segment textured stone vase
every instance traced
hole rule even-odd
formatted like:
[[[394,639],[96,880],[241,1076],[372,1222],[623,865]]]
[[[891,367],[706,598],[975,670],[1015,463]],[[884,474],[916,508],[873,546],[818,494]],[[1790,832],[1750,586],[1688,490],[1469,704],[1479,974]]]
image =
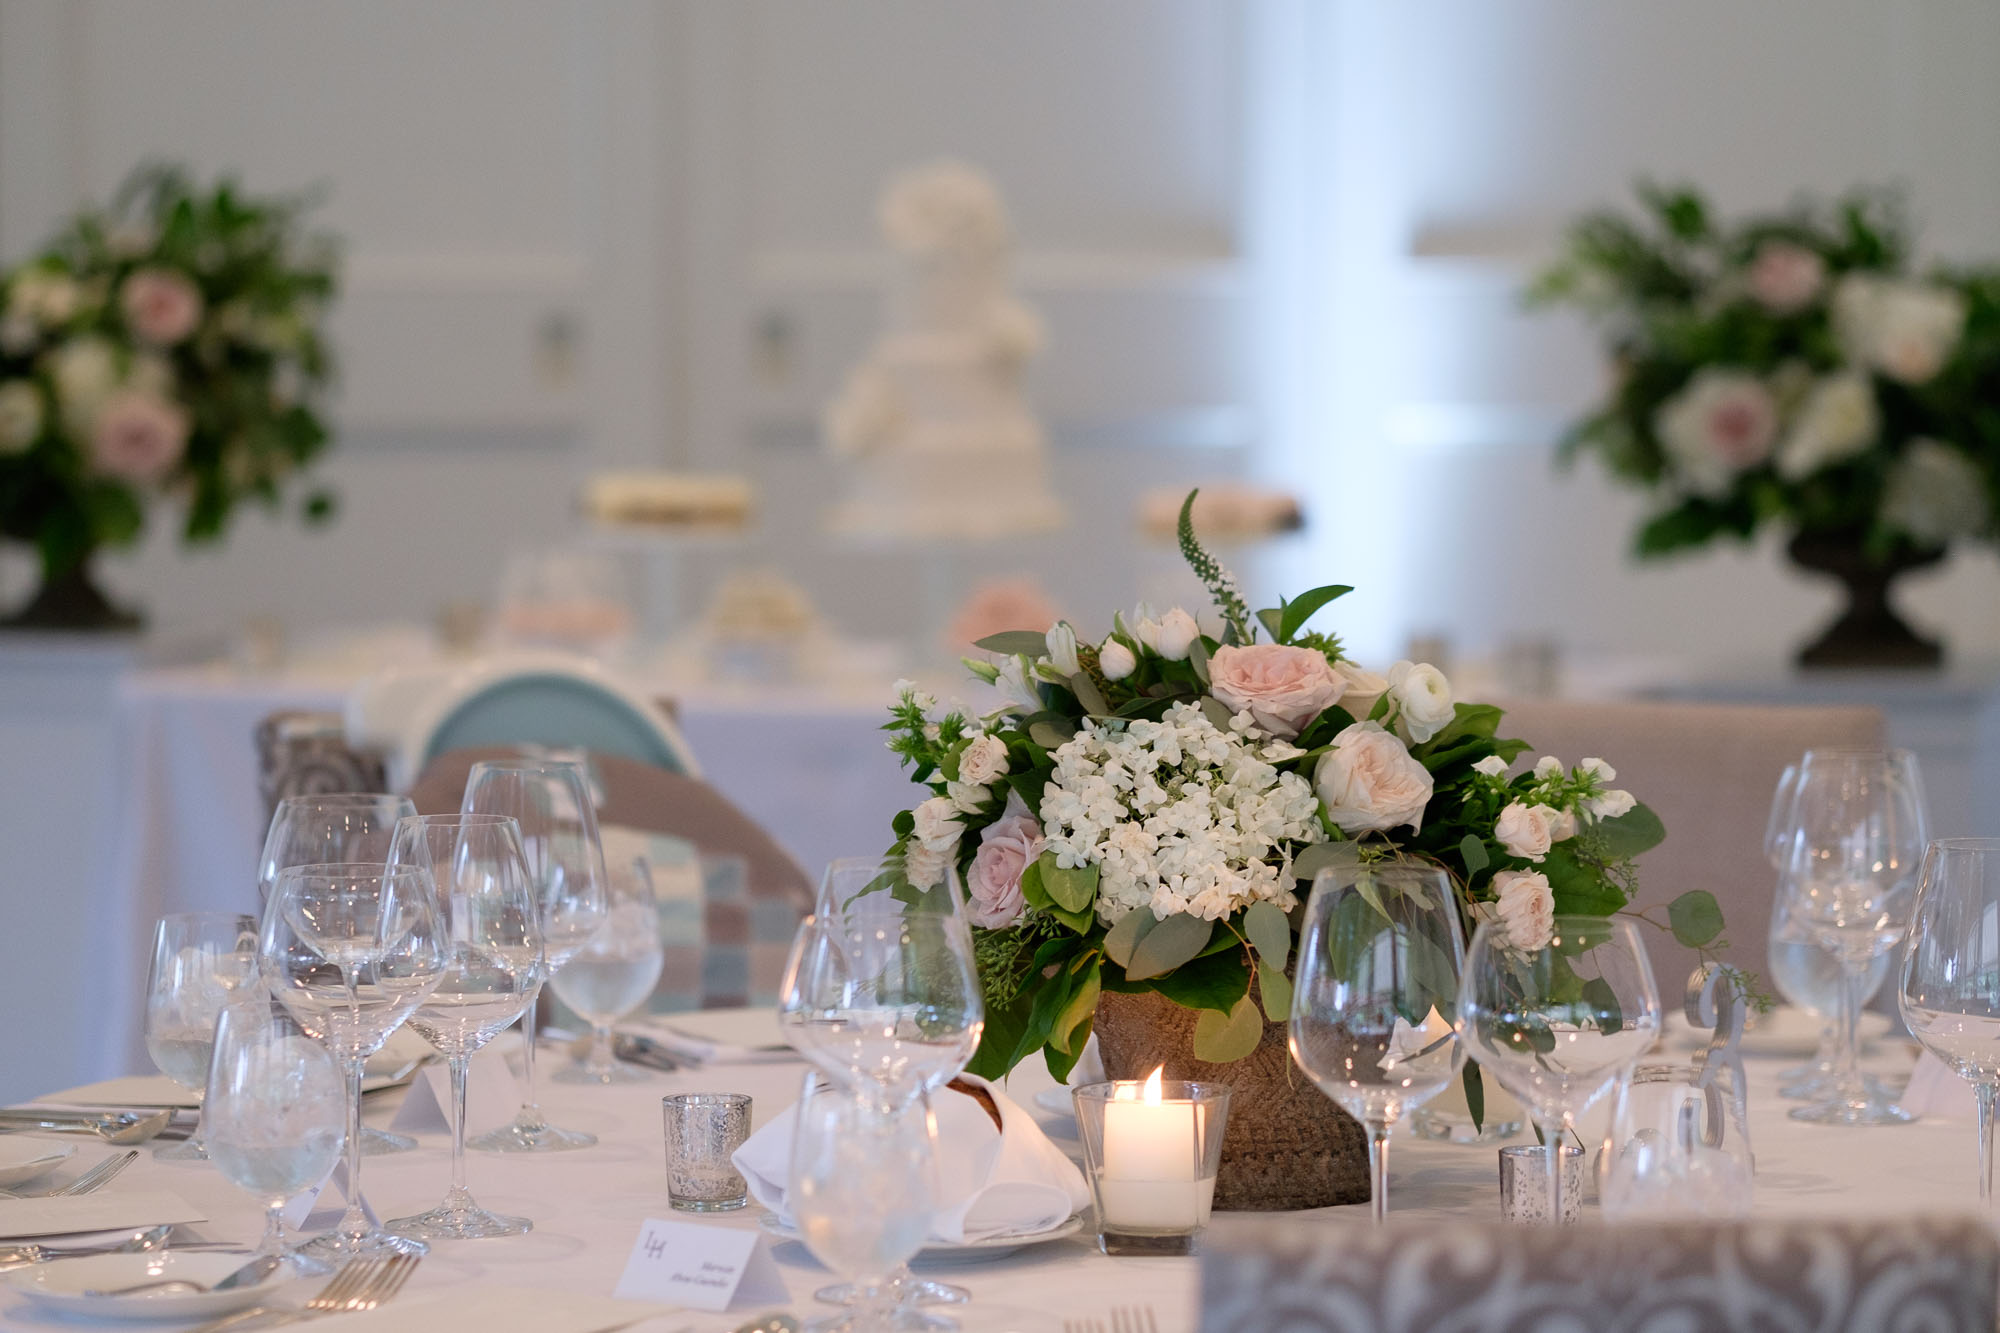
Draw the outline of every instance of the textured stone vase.
[[[1167,1079],[1222,1083],[1233,1088],[1213,1206],[1223,1210],[1287,1210],[1366,1202],[1370,1196],[1366,1135],[1361,1125],[1329,1100],[1289,1058],[1285,1023],[1267,1023],[1258,1047],[1249,1057],[1226,1065],[1197,1060],[1191,1049],[1197,1013],[1154,993],[1103,993],[1092,1024],[1107,1075],[1114,1080],[1142,1079],[1162,1065]]]

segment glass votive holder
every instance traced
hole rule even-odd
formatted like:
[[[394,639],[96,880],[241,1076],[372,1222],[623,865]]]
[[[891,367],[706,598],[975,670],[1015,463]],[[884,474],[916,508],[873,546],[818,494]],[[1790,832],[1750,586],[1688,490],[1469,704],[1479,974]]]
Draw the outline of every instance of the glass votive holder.
[[[1551,1222],[1546,1150],[1538,1143],[1499,1148],[1500,1210],[1503,1221],[1526,1224],[1539,1224]],[[1582,1148],[1565,1144],[1561,1149],[1561,1223],[1577,1223],[1581,1213],[1585,1176]]]
[[[672,1209],[693,1212],[714,1212],[740,1209],[748,1203],[747,1183],[731,1162],[732,1156],[749,1136],[752,1100],[748,1094],[728,1093],[671,1094],[662,1098],[669,1200]]]
[[[1100,1249],[1107,1255],[1185,1255],[1195,1253],[1197,1237],[1209,1221],[1231,1089],[1214,1083],[1153,1079],[1090,1084],[1072,1090],[1096,1214]]]
[[[1732,1070],[1724,1063],[1707,1070],[1688,1063],[1648,1063],[1639,1065],[1621,1082],[1599,1163],[1598,1180],[1601,1205],[1608,1217],[1656,1220],[1721,1220],[1748,1216],[1754,1195],[1754,1158],[1750,1149],[1746,1104]]]

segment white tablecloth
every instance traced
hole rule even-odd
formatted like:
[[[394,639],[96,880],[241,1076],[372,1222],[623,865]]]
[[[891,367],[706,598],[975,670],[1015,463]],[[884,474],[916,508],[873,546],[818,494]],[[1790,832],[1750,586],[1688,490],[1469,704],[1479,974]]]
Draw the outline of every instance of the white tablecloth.
[[[731,1090],[754,1094],[754,1123],[761,1126],[796,1098],[798,1065],[721,1066],[660,1077],[643,1086],[603,1089],[545,1083],[543,1100],[557,1121],[601,1135],[595,1149],[543,1157],[470,1156],[469,1185],[485,1206],[534,1219],[535,1231],[525,1237],[436,1244],[413,1282],[412,1293],[483,1281],[609,1295],[645,1218],[667,1216],[659,1096],[672,1091]],[[1755,1212],[1764,1216],[1868,1216],[1977,1210],[1973,1127],[1968,1123],[1929,1121],[1895,1127],[1833,1128],[1791,1122],[1774,1090],[1776,1070],[1790,1061],[1751,1060],[1751,1136],[1758,1163]],[[1189,1333],[1196,1324],[1196,1260],[1105,1258],[1088,1233],[987,1261],[924,1270],[971,1289],[973,1302],[957,1310],[968,1333],[1050,1333],[1071,1317],[1108,1321],[1113,1306],[1151,1305],[1162,1333]],[[1391,1149],[1391,1210],[1398,1217],[1497,1217],[1495,1148],[1443,1145],[1399,1137]],[[114,1189],[169,1187],[209,1212],[204,1234],[250,1242],[258,1233],[258,1209],[205,1164],[157,1163],[147,1155],[113,1185]],[[448,1183],[448,1141],[439,1133],[414,1153],[366,1159],[364,1189],[380,1215],[415,1213],[436,1203]],[[775,1248],[796,1312],[814,1311],[811,1292],[830,1278],[794,1243]],[[748,1317],[686,1314],[663,1315],[642,1326],[654,1333],[721,1333]],[[1368,1225],[1365,1205],[1295,1215],[1302,1226]],[[1051,1082],[1036,1061],[1018,1070],[1008,1090],[1024,1106]],[[0,1297],[0,1330],[42,1329],[10,1294]],[[1907,1072],[1909,1048],[1884,1042],[1872,1066],[1885,1073]],[[754,1204],[742,1212],[699,1219],[702,1226],[755,1229],[759,1212]],[[1042,1116],[1066,1150],[1078,1154],[1074,1131],[1053,1116]],[[385,1122],[393,1107],[377,1102],[369,1118]],[[1585,1225],[1601,1219],[1593,1203],[1586,1208]],[[94,1146],[79,1154],[79,1166],[99,1153]]]

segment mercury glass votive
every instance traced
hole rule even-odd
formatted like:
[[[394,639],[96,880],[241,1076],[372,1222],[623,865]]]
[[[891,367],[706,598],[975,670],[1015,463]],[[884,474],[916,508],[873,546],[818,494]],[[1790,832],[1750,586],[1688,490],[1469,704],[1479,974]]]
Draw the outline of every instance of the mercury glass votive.
[[[1538,1143],[1504,1147],[1499,1150],[1500,1206],[1503,1221],[1533,1225],[1550,1222],[1550,1206],[1546,1150]],[[1570,1224],[1579,1221],[1585,1182],[1583,1149],[1566,1145],[1561,1148],[1561,1223]]]
[[[1195,1252],[1197,1238],[1209,1221],[1231,1090],[1215,1083],[1163,1080],[1157,1070],[1151,1079],[1090,1084],[1073,1090],[1090,1185],[1096,1209],[1100,1249],[1107,1255],[1187,1255]]]
[[[752,1104],[750,1095],[734,1093],[671,1094],[662,1098],[669,1202],[674,1210],[696,1212],[728,1211],[745,1207],[748,1198],[747,1183],[731,1162],[732,1156],[748,1139]]]

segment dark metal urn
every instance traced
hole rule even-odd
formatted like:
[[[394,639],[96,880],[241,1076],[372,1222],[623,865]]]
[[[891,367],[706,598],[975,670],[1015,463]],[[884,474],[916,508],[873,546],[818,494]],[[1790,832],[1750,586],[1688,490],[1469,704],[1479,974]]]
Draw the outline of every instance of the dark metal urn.
[[[1891,585],[1901,574],[1938,565],[1944,558],[1944,549],[1900,549],[1882,558],[1871,557],[1858,536],[1801,532],[1792,539],[1787,548],[1791,559],[1803,568],[1837,578],[1846,588],[1848,603],[1841,615],[1815,640],[1800,650],[1797,661],[1804,668],[1877,668],[1936,669],[1943,660],[1943,646],[1939,641],[1921,636],[1899,617],[1891,602]]]
[[[0,620],[0,630],[10,629],[40,631],[127,632],[138,630],[143,620],[137,613],[115,606],[95,583],[88,557],[65,571],[44,574],[40,589],[21,610]]]

